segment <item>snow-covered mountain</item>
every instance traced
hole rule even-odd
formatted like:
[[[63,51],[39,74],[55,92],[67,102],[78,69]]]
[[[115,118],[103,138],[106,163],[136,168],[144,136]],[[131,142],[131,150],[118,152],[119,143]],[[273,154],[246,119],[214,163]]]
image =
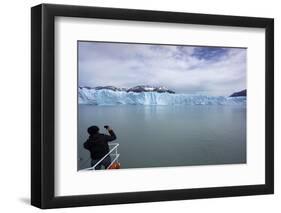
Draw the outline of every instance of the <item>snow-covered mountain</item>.
[[[139,92],[137,93],[144,92],[154,92],[165,93],[169,93],[174,94],[175,92],[171,90],[170,90],[167,88],[162,86],[158,87],[149,86],[143,85],[139,86],[136,86],[128,89],[127,92]]]
[[[216,96],[191,95],[185,94],[175,94],[173,91],[171,92],[166,88],[143,86],[138,86],[128,89],[119,89],[115,87],[106,87],[101,88],[101,87],[96,88],[80,87],[78,91],[79,104],[107,105],[231,105],[235,104],[242,105],[246,104],[246,97],[238,97]]]
[[[86,86],[82,87],[80,85],[79,89],[83,89],[83,88],[87,89],[91,90],[89,89],[100,90],[105,89],[105,90],[120,91],[127,91],[127,89],[125,88],[120,88],[113,86],[104,86],[90,87]]]
[[[163,86],[154,86],[144,85],[140,85],[130,88],[120,88],[113,86],[105,86],[89,87],[85,86],[83,87],[79,87],[79,89],[83,89],[83,88],[88,89],[103,90],[101,89],[116,91],[136,92],[138,93],[143,92],[154,92],[165,93],[165,92],[169,93],[174,94],[175,92]]]

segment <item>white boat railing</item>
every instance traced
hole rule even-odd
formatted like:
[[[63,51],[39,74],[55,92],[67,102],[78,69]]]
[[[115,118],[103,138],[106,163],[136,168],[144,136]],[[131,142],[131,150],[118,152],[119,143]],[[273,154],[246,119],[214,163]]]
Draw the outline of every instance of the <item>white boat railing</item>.
[[[119,163],[119,158],[120,154],[118,153],[118,149],[119,143],[109,143],[108,146],[109,144],[110,151],[94,165],[91,167],[84,169],[80,170],[83,171],[95,170],[96,167],[108,156],[112,155],[113,157],[113,159],[111,159],[111,163],[106,169],[110,168],[112,164],[116,162]],[[89,160],[88,158],[87,162]]]

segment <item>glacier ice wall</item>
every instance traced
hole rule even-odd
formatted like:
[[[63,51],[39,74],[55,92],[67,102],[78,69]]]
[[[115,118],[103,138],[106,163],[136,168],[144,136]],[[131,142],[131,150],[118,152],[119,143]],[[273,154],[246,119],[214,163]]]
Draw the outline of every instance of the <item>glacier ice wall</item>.
[[[78,88],[78,100],[79,104],[105,105],[235,105],[242,105],[246,104],[246,97],[237,97],[215,96],[192,95],[186,94],[175,94],[152,92],[144,92],[136,93],[138,92],[115,91],[105,89],[99,90],[83,88]]]

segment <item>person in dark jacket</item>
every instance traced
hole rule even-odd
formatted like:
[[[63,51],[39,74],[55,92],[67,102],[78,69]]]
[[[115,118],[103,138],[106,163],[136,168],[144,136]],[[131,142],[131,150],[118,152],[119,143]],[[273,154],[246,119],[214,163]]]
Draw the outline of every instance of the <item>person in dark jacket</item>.
[[[102,159],[109,151],[109,147],[108,142],[115,140],[116,140],[116,136],[114,132],[109,126],[105,126],[109,134],[109,135],[99,133],[99,128],[96,126],[90,126],[88,129],[89,137],[85,143],[84,144],[84,148],[90,151],[91,159],[91,167],[92,167]],[[103,165],[105,169],[106,168],[111,164],[111,160],[110,156],[108,156],[98,164],[95,168],[97,170],[101,169]]]

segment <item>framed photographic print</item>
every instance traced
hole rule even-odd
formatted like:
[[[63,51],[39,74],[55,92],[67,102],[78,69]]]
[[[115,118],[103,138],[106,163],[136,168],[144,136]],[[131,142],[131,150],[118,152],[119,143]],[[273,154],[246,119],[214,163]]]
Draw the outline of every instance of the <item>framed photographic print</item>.
[[[188,199],[267,194],[272,194],[274,190],[274,42],[274,21],[270,18],[247,17],[109,8],[44,4],[31,8],[31,78],[32,113],[31,168],[31,204],[40,208],[54,208]]]

